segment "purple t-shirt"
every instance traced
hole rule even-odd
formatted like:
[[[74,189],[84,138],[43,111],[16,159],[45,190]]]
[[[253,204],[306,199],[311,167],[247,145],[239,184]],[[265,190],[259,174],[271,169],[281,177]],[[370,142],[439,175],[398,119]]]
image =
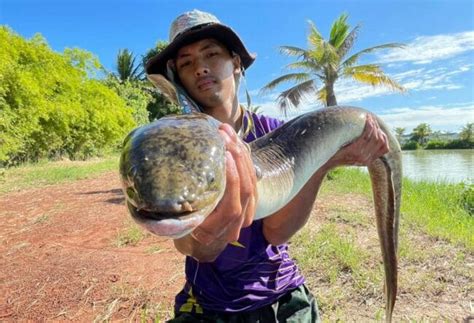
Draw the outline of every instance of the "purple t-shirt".
[[[186,282],[182,291],[176,296],[175,305],[175,312],[205,313],[209,311],[216,312],[235,312],[250,311],[275,302],[280,297],[304,283],[304,279],[294,261],[288,256],[288,244],[272,246],[265,240],[262,230],[262,220],[256,220],[248,227],[241,230],[239,240],[227,246],[214,262],[208,263],[200,263],[191,257],[187,257],[185,266]],[[258,115],[251,112],[245,112],[243,129],[247,129],[249,118],[252,118],[252,128],[244,140],[250,142],[262,136],[280,126],[283,122],[276,119]]]

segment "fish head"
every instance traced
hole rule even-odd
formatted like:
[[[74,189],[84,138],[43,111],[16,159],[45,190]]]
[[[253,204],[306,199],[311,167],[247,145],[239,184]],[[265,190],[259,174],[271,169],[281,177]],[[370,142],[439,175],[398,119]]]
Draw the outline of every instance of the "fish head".
[[[225,189],[225,144],[218,132],[218,121],[204,114],[185,115],[164,117],[148,125],[136,129],[125,139],[120,161],[120,171],[123,190],[126,198],[126,204],[133,219],[149,231],[157,235],[178,238],[189,233],[204,220],[215,207],[221,198]]]

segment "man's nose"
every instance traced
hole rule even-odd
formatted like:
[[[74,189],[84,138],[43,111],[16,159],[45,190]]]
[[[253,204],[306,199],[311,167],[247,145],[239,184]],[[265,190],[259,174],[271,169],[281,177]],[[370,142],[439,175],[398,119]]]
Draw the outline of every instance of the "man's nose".
[[[197,77],[201,77],[206,75],[209,74],[209,70],[208,66],[203,63],[204,62],[197,61],[196,64],[195,70],[195,74]]]

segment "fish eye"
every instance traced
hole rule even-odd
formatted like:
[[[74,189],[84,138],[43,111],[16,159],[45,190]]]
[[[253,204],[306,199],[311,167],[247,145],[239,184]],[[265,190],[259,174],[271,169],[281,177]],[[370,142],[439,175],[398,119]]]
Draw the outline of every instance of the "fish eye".
[[[207,181],[210,185],[211,184],[215,182],[215,176],[214,172],[209,172],[206,174],[207,180]]]

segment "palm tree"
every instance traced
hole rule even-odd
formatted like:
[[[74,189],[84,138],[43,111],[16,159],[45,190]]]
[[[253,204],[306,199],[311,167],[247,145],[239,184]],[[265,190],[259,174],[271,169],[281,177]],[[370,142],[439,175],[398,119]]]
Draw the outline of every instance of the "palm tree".
[[[406,129],[407,128],[401,127],[397,127],[394,129],[396,136],[397,139],[400,143],[401,141],[403,136]]]
[[[144,69],[148,60],[162,51],[168,44],[168,42],[167,41],[159,40],[154,47],[148,50],[145,54],[146,55],[142,55],[142,63]]]
[[[411,140],[415,141],[423,145],[426,141],[428,137],[432,132],[431,127],[426,123],[421,123],[421,124],[414,128],[412,133]]]
[[[384,73],[379,65],[371,64],[355,65],[361,56],[382,49],[403,47],[403,44],[395,43],[384,44],[364,49],[347,57],[357,37],[360,26],[358,25],[351,30],[347,22],[348,14],[343,14],[335,20],[331,28],[329,40],[325,40],[314,24],[310,21],[310,32],[308,37],[309,45],[308,49],[291,46],[280,46],[280,52],[288,56],[296,57],[297,61],[287,65],[287,68],[301,71],[280,76],[266,85],[262,90],[263,92],[270,91],[283,82],[292,81],[297,82],[297,84],[281,93],[278,98],[278,105],[285,114],[290,107],[297,107],[305,95],[313,94],[327,106],[338,105],[334,91],[334,84],[338,78],[351,78],[356,81],[374,86],[387,86],[393,90],[404,91],[403,87]]]
[[[139,64],[135,64],[135,58],[132,52],[127,49],[120,49],[117,55],[116,70],[116,75],[117,79],[121,82],[130,81],[136,81],[141,79],[143,75],[143,67]]]
[[[474,131],[474,123],[467,123],[466,126],[463,127],[460,133],[460,138],[465,141],[469,141],[467,142],[473,141],[474,137],[473,135]]]
[[[171,103],[168,97],[160,92],[154,87],[150,81],[145,82],[144,90],[151,94],[152,99],[147,106],[147,110],[149,111],[149,117],[150,121],[157,119],[170,114],[178,114],[182,113],[181,107],[177,106],[172,101]],[[141,58],[141,64],[143,69],[145,69],[146,64],[149,59],[158,54],[168,45],[168,42],[159,40],[154,47],[148,50]]]

